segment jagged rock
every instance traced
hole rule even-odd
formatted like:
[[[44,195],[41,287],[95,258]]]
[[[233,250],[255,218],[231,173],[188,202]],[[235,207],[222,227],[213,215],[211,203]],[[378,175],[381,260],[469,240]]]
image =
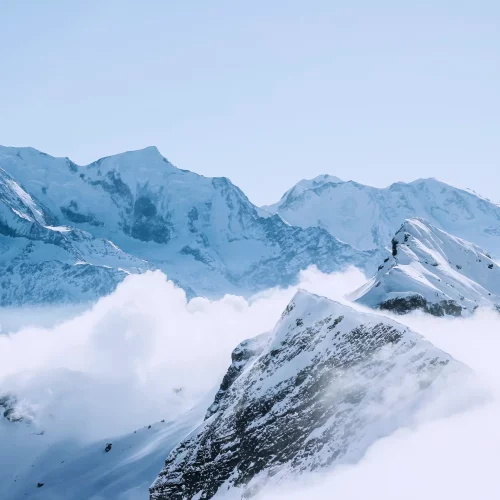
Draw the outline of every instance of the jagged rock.
[[[208,410],[205,418],[208,418],[219,410],[220,403],[225,397],[227,392],[243,371],[245,367],[263,351],[270,334],[266,333],[252,339],[246,340],[239,344],[232,353],[232,363],[223,379],[219,390],[216,395],[213,403]]]
[[[437,303],[429,304],[427,300],[420,295],[412,295],[410,296],[390,299],[379,304],[380,310],[385,310],[399,314],[406,314],[415,310],[420,310],[438,317],[447,316],[461,316],[462,312],[462,307],[454,301],[448,300],[443,300]]]

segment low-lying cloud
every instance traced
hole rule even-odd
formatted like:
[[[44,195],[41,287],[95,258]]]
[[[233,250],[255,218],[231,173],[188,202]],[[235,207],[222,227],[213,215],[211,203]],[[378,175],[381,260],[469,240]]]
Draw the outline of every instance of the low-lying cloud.
[[[96,439],[128,432],[159,419],[173,419],[205,397],[208,392],[216,390],[230,362],[230,354],[239,342],[271,329],[298,287],[268,290],[249,299],[228,295],[217,301],[196,298],[188,302],[184,293],[158,271],[130,276],[109,296],[102,299],[89,310],[76,312],[74,317],[58,322],[61,309],[39,311],[31,319],[39,326],[26,326],[28,316],[21,310],[5,310],[0,313],[0,321],[15,326],[15,333],[0,335],[0,395],[10,393],[15,394],[24,413],[32,415],[36,426],[62,438]],[[341,299],[346,292],[364,280],[362,273],[354,269],[339,274],[325,275],[313,268],[301,273],[299,286],[313,292]]]

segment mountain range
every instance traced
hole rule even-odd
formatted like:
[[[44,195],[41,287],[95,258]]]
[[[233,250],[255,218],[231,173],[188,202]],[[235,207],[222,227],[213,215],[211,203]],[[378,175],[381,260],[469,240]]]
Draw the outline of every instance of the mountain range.
[[[310,181],[302,181],[285,193],[279,202],[262,208],[270,213],[279,214],[282,219],[290,224],[301,227],[322,227],[341,240],[360,250],[367,250],[389,246],[392,238],[405,219],[422,218],[437,228],[476,244],[486,249],[496,258],[500,258],[500,206],[472,192],[456,188],[434,179],[421,179],[408,183],[397,182],[386,188],[377,188],[360,184],[353,181],[344,182],[330,176],[320,176]]]
[[[63,302],[79,302],[108,293],[129,273],[159,268],[187,291],[188,295],[223,296],[226,292],[247,295],[269,287],[289,285],[295,281],[299,271],[313,264],[325,272],[333,272],[351,265],[371,270],[376,251],[359,251],[340,241],[324,229],[293,227],[253,205],[243,193],[226,178],[208,178],[175,167],[152,146],[143,150],[125,153],[99,160],[87,166],[78,166],[67,158],[55,158],[30,148],[0,148],[0,265],[3,270],[0,304]],[[34,287],[32,283],[44,283],[44,290]]]
[[[391,239],[406,219],[420,217],[436,228],[485,248],[495,258],[500,256],[500,207],[474,193],[458,189],[432,179],[420,180],[407,184],[399,183],[380,189],[326,175],[299,182],[274,205],[259,208],[250,202],[243,192],[226,178],[209,178],[175,167],[153,147],[104,158],[85,166],[79,166],[67,158],[55,158],[31,148],[0,147],[0,305],[42,304],[91,301],[112,291],[128,274],[159,268],[191,296],[219,297],[227,293],[247,295],[275,286],[287,286],[296,282],[299,271],[313,265],[323,272],[332,272],[355,266],[372,276],[382,261],[391,255]]]

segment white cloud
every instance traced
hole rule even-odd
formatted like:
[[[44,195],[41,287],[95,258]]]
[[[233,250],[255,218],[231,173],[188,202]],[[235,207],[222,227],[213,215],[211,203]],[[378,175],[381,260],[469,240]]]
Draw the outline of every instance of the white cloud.
[[[230,354],[239,342],[271,329],[297,288],[268,290],[249,299],[228,295],[217,301],[196,298],[187,303],[184,292],[168,281],[161,272],[130,276],[109,296],[102,299],[92,308],[62,322],[55,320],[62,314],[60,307],[50,311],[38,310],[30,317],[31,310],[1,311],[0,322],[14,326],[15,333],[0,335],[0,395],[10,392],[16,395],[24,407],[33,409],[36,426],[64,436],[94,439],[124,433],[156,420],[174,418],[198,401],[209,391],[216,390],[230,362]],[[365,279],[359,271],[350,270],[343,274],[325,275],[313,268],[301,273],[301,288],[339,298],[350,288]],[[29,321],[27,317],[43,326],[23,326]]]

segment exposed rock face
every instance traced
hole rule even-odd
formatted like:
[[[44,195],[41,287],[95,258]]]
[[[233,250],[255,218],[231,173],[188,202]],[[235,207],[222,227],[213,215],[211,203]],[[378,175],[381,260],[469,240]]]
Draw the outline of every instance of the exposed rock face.
[[[380,309],[397,313],[398,314],[406,314],[417,309],[433,315],[434,316],[461,316],[462,312],[462,307],[452,300],[444,300],[430,305],[421,295],[410,295],[409,297],[405,297],[390,299],[380,303]]]
[[[459,316],[473,313],[480,306],[493,308],[500,304],[500,268],[485,251],[473,244],[438,229],[422,219],[412,219],[405,222],[392,240],[392,256],[381,263],[375,276],[348,297],[370,307],[384,309],[403,315],[417,309],[436,316]]]
[[[246,340],[236,347],[232,354],[232,363],[223,379],[220,388],[215,397],[214,402],[207,411],[206,418],[208,418],[219,410],[221,402],[226,398],[227,392],[236,380],[241,374],[247,365],[262,353],[271,334],[266,333],[255,338]]]
[[[229,488],[241,488],[242,497],[250,497],[268,480],[277,481],[290,475],[359,460],[375,440],[410,422],[413,414],[430,399],[435,384],[446,376],[465,370],[463,366],[419,336],[398,323],[382,317],[358,312],[346,306],[300,291],[286,309],[271,335],[243,343],[234,352],[233,361],[204,423],[171,452],[162,471],[150,490],[152,500],[209,499]]]
[[[462,312],[462,307],[454,301],[450,300],[443,300],[439,302],[429,304],[427,300],[420,295],[412,295],[410,296],[390,299],[380,303],[379,308],[399,314],[406,314],[413,311],[418,310],[440,317],[445,316],[461,316]]]

